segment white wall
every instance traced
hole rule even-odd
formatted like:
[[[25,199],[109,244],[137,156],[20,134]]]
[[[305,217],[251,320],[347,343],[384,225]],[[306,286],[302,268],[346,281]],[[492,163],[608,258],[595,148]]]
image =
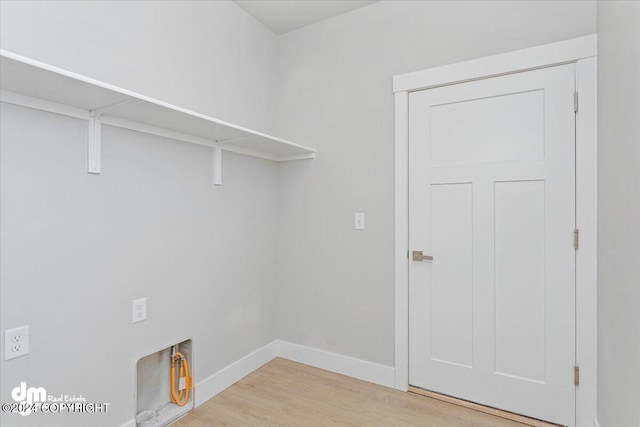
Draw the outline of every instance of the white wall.
[[[640,119],[640,2],[600,1],[598,5],[598,196],[598,415],[601,427],[640,427],[640,275],[637,270],[640,256],[640,128],[638,123]]]
[[[281,339],[392,366],[394,362],[394,214],[393,101],[391,79],[392,75],[596,33],[596,5],[592,2],[538,1],[490,2],[441,2],[383,1],[326,21],[282,35],[278,39],[280,90],[278,114],[278,135],[306,142],[319,150],[318,158],[310,164],[285,164],[279,170],[281,188],[279,312],[278,332]],[[366,212],[366,231],[353,230],[353,214],[358,211]]]
[[[133,417],[133,363],[137,357],[189,335],[195,339],[196,382],[275,337],[383,364],[393,366],[393,116],[391,75],[595,33],[595,2],[383,2],[277,37],[229,2],[1,2],[0,40],[2,48],[230,121],[270,132],[277,117],[276,134],[319,148],[318,160],[280,165],[226,153],[224,187],[211,187],[211,152],[206,148],[111,128],[105,129],[102,176],[84,173],[84,124],[80,121],[3,105],[1,197],[2,329],[30,323],[33,349],[28,357],[2,363],[2,402],[16,382],[39,380],[54,393],[82,393],[91,400],[112,402],[110,414],[96,417],[94,425],[117,425]],[[149,321],[130,325],[130,300],[142,296],[149,298]],[[189,296],[184,324],[172,322],[180,294]],[[353,231],[354,211],[366,211],[367,230]],[[35,425],[43,418],[10,418],[16,425]],[[84,417],[68,417],[61,425],[87,425]]]
[[[276,89],[273,83],[276,76],[275,35],[231,1],[8,1],[2,0],[0,12],[0,40],[2,48],[124,88],[221,119],[269,133],[273,131],[275,115],[273,111]]]
[[[272,162],[224,153],[224,187],[212,186],[212,149],[105,126],[101,175],[88,175],[85,170],[85,144],[86,122],[3,104],[1,114],[1,247],[1,330],[27,324],[31,327],[30,355],[1,363],[1,402],[11,402],[9,391],[21,381],[46,388],[49,394],[82,394],[91,402],[111,402],[109,413],[88,418],[80,415],[2,415],[1,425],[119,426],[134,417],[134,371],[137,358],[192,336],[195,348],[195,383],[276,338],[275,307],[278,189],[277,166]],[[1,48],[6,49],[192,109],[267,131],[273,124],[275,64],[275,36],[231,2],[61,2],[13,3],[1,2]],[[148,321],[131,325],[131,299],[147,296]]]

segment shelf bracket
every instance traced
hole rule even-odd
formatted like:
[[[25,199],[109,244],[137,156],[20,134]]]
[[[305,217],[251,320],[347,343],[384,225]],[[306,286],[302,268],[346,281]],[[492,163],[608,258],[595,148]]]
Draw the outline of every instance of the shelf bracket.
[[[90,113],[88,134],[87,143],[87,172],[91,174],[100,174],[101,170],[101,127],[100,114],[93,110]]]
[[[213,172],[213,181],[214,185],[219,186],[223,185],[222,184],[222,143],[217,141],[214,147]]]
[[[94,109],[89,111],[90,114],[88,126],[87,149],[87,172],[91,174],[101,174],[101,117],[104,112],[115,107],[133,101],[130,99],[126,99],[100,108]]]

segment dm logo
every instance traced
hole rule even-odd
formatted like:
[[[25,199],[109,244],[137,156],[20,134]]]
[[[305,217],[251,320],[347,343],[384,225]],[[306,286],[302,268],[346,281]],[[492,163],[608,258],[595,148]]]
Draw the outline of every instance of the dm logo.
[[[21,382],[19,386],[14,388],[11,392],[11,396],[16,403],[26,403],[19,412],[21,415],[26,416],[30,414],[33,410],[34,403],[45,402],[47,401],[47,395],[46,390],[42,387],[26,387],[26,382]]]

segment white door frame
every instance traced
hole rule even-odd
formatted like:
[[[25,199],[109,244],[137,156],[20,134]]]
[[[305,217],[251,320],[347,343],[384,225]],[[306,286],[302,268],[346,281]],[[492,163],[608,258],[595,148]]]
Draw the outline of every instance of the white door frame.
[[[579,95],[579,107],[576,116],[576,223],[579,230],[579,248],[576,252],[576,363],[580,368],[580,383],[576,390],[576,425],[580,427],[592,427],[596,418],[597,336],[596,238],[597,194],[596,58],[597,48],[596,34],[569,40],[396,76],[392,79],[395,99],[395,388],[406,391],[409,385],[408,370],[408,332],[409,328],[408,315],[408,252],[408,207],[408,101],[410,92],[431,88],[570,63],[574,63],[576,72],[576,90]]]

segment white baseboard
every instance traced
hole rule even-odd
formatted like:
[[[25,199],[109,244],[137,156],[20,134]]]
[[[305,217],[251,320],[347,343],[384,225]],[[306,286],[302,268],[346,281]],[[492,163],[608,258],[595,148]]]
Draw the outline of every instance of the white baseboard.
[[[196,384],[194,392],[196,407],[210,399],[228,387],[275,358],[278,354],[278,341],[276,340],[251,353]]]
[[[291,343],[284,341],[278,341],[279,349],[279,356],[283,358],[340,374],[388,387],[394,387],[395,377],[395,372],[394,368],[339,354]]]
[[[270,343],[226,367],[195,385],[195,403],[196,407],[210,399],[228,387],[275,358],[279,357],[377,384],[389,387],[394,387],[394,368],[342,355],[287,342],[280,340],[276,340]]]
[[[394,388],[395,373],[394,368],[339,354],[279,340],[275,340],[197,383],[194,387],[195,407],[199,406],[249,374],[275,358],[279,357],[329,371],[377,384]],[[136,427],[136,420],[131,420],[120,427]]]

